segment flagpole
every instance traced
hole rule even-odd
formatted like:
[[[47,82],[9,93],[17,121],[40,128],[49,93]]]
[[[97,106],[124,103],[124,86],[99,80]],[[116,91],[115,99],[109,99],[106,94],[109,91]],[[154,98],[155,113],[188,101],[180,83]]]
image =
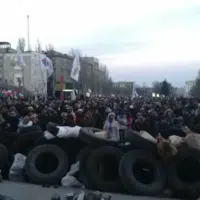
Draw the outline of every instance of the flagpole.
[[[29,20],[29,15],[27,15],[27,37],[28,47],[28,51],[30,51],[30,33]]]

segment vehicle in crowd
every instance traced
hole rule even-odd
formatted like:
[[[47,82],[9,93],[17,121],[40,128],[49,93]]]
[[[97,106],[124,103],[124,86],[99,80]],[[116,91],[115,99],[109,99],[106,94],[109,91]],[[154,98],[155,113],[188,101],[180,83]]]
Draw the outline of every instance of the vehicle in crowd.
[[[64,100],[76,100],[76,95],[78,95],[77,92],[77,90],[69,89],[64,89],[63,92]]]

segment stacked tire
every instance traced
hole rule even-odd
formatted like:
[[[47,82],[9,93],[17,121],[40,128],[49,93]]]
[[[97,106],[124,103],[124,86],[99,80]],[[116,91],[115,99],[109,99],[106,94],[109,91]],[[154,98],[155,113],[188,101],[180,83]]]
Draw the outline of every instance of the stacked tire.
[[[200,152],[194,149],[188,148],[181,149],[177,155],[173,157],[165,164],[158,155],[152,154],[146,150],[133,150],[126,152],[126,153],[118,148],[109,146],[103,146],[101,147],[88,147],[82,150],[77,160],[80,160],[80,172],[79,177],[81,182],[85,184],[87,188],[105,191],[119,192],[123,189],[132,194],[152,196],[162,196],[165,189],[170,189],[172,196],[180,197],[197,198],[200,194]],[[109,173],[114,176],[112,177],[108,177]],[[118,174],[116,171],[118,168]]]
[[[184,198],[193,199],[197,199],[200,195],[200,151],[198,150],[187,147],[181,150],[180,150],[178,154],[172,158],[168,164],[166,170],[167,168],[168,181],[169,185],[168,185],[175,194],[176,196]]]
[[[2,144],[0,144],[0,170],[2,170],[7,163],[8,159],[8,151],[6,147]]]
[[[88,145],[92,147],[110,146],[117,146],[118,144],[118,142],[117,141],[113,141],[108,139],[100,138],[93,133],[96,132],[101,131],[103,130],[91,127],[83,127],[85,128],[81,128],[80,131],[79,135],[79,139],[84,142]]]
[[[11,166],[9,163],[9,154],[8,150],[5,145],[1,144],[0,145],[0,166],[1,174],[3,177],[4,179],[4,177],[7,178],[8,173]]]
[[[195,199],[199,197],[200,195],[200,151],[186,147],[186,148],[180,150],[177,155],[173,156],[167,163],[163,164],[160,158],[145,151],[137,150],[133,150],[125,154],[122,159],[120,163],[119,169],[119,173],[124,189],[130,193],[151,196],[161,195],[166,188],[170,189],[174,196],[181,198]]]
[[[156,158],[150,154],[145,151],[139,150],[133,150],[124,154],[124,152],[118,148],[114,147],[106,146],[101,147],[93,149],[91,148],[87,148],[81,151],[78,157],[80,164],[80,169],[79,180],[85,184],[87,188],[99,190],[103,191],[116,192],[120,192],[124,189],[128,192],[133,194],[152,195],[150,196],[156,195],[162,192],[165,187],[167,182],[166,175],[163,164]]]
[[[83,182],[88,188],[93,189],[99,190],[103,191],[118,192],[122,190],[122,186],[118,172],[119,165],[124,153],[119,149],[114,147],[106,146],[102,146],[104,147],[94,148],[87,148],[81,151],[78,157],[80,164],[79,180]]]
[[[125,190],[133,194],[138,194],[150,196],[153,196],[161,193],[166,186],[166,175],[163,164],[154,156],[151,154],[145,151],[139,150],[132,150],[124,155],[120,163],[119,170],[119,174]]]
[[[87,144],[89,147],[84,148],[78,155],[77,159],[80,163],[79,179],[87,188],[99,190],[103,191],[107,191],[118,192],[122,190],[122,186],[118,172],[119,165],[122,158],[124,154],[123,151],[118,148],[119,142],[106,139],[97,137],[94,133],[103,130],[91,127],[86,127],[80,129],[79,139]]]
[[[120,192],[124,190],[132,194],[135,194],[151,196],[159,196],[166,188],[170,188],[176,196],[180,197],[195,198],[200,196],[200,153],[197,149],[185,148],[179,150],[177,155],[173,156],[168,162],[163,163],[161,158],[157,155],[155,145],[145,140],[137,137],[129,139],[130,145],[128,146],[122,146],[117,142],[98,138],[92,133],[89,131],[99,131],[99,129],[87,128],[82,128],[80,131],[79,139],[87,144],[87,147],[83,148],[75,160],[80,162],[80,168],[78,178],[87,188],[109,192]],[[26,161],[26,171],[29,178],[32,182],[40,184],[59,184],[62,177],[65,176],[69,168],[69,160],[65,150],[55,145],[48,144],[44,145],[41,145],[33,149],[29,154]],[[140,145],[144,140],[146,145]],[[49,168],[53,163],[53,168],[49,169]],[[137,149],[132,148],[137,145]],[[44,155],[42,163],[42,156],[42,155]],[[55,160],[51,157],[54,156]]]
[[[66,154],[60,147],[53,145],[42,145],[33,149],[28,155],[26,160],[26,164],[25,166],[27,175],[31,182],[38,184],[45,184],[54,185],[60,184],[60,180],[65,176],[68,171],[69,168],[68,163],[68,158]]]

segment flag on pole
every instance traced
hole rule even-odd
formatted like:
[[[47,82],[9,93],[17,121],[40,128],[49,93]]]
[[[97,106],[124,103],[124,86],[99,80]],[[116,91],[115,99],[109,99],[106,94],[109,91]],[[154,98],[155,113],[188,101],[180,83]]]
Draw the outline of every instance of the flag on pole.
[[[17,64],[18,66],[22,66],[24,63],[22,54],[18,46],[17,51]]]
[[[79,77],[80,67],[81,69],[80,65],[80,62],[79,55],[76,55],[75,53],[75,55],[72,66],[71,74],[71,78],[77,81],[78,81]]]
[[[41,61],[40,61],[41,63],[41,67],[45,69],[47,69],[48,77],[50,77],[53,73],[53,66],[52,62],[46,55],[42,54],[40,57]]]
[[[132,95],[131,99],[133,99],[137,97],[138,97],[138,95],[136,91],[136,89],[133,81]]]

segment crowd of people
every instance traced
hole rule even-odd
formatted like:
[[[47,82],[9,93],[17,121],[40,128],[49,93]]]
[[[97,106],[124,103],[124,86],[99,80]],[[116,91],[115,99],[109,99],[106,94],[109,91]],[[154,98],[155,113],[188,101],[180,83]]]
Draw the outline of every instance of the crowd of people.
[[[16,100],[12,99],[2,99],[0,103],[0,124],[1,132],[17,132],[22,135],[24,127],[30,127],[31,131],[37,130],[45,131],[47,123],[52,122],[61,126],[68,126],[95,127],[101,129],[103,129],[108,132],[108,137],[119,139],[119,134],[120,130],[132,129],[138,131],[145,130],[153,136],[156,137],[158,133],[161,133],[163,137],[167,137],[169,132],[179,132],[181,126],[184,125],[188,126],[192,130],[198,132],[200,125],[200,108],[199,99],[179,98],[139,98],[133,99],[126,97],[93,97],[89,98],[82,96],[74,101],[62,101],[50,98],[46,100],[42,99],[35,101],[31,99]]]

